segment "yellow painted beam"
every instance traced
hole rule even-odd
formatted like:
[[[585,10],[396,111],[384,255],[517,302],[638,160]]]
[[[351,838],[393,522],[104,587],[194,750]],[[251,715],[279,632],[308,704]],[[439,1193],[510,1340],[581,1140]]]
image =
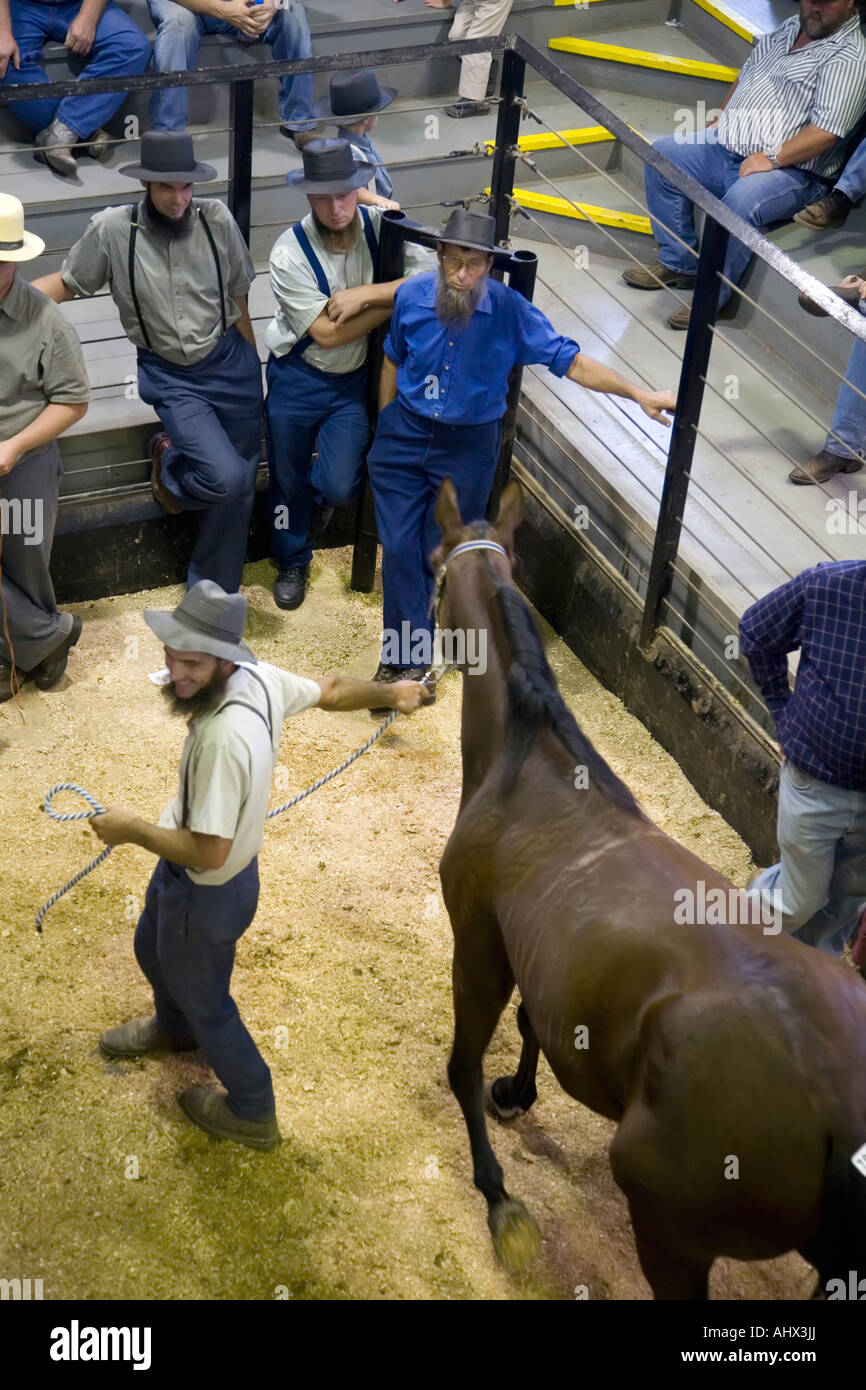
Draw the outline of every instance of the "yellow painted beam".
[[[644,216],[586,203],[573,204],[566,199],[523,189],[514,188],[513,195],[518,203],[528,209],[576,219],[596,222],[603,225],[648,235],[652,235],[650,219]],[[519,233],[519,223],[514,226]]]
[[[528,153],[558,148],[567,144],[578,145],[610,141],[616,138],[601,125],[566,130],[555,133],[549,132],[520,136],[517,141],[521,151]],[[489,154],[494,150],[495,141],[485,141]]]
[[[591,3],[600,3],[602,0],[554,0],[554,5],[578,9],[582,8]]]
[[[578,55],[638,66],[654,70],[711,79],[728,83],[735,81],[739,75],[739,69],[733,67],[630,48],[598,41],[584,40],[570,37],[549,40],[548,47],[557,51],[563,51]]]
[[[746,19],[718,0],[694,0],[695,4],[723,25],[747,41],[753,43],[762,36],[765,31],[752,27]]]

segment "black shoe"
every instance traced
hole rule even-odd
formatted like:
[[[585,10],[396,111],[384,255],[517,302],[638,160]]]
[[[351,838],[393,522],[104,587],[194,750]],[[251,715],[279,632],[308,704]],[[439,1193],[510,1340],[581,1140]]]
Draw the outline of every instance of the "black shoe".
[[[399,668],[380,662],[377,671],[372,679],[376,682],[389,684],[404,680],[420,681],[427,672],[427,667],[409,668]],[[370,709],[371,716],[377,719],[392,712],[390,707],[375,707]],[[429,704],[435,702],[435,691],[431,688],[429,699],[423,702]]]
[[[0,703],[10,700],[13,695],[13,668],[10,663],[0,661]],[[28,677],[26,673],[16,666],[14,670],[15,674],[15,688],[19,689]]]
[[[38,689],[46,691],[52,688],[58,683],[65,671],[70,649],[78,642],[82,629],[82,619],[74,615],[71,630],[51,653],[28,674]]]
[[[314,541],[320,539],[333,519],[334,507],[326,505],[319,507],[314,507],[310,525],[310,539]]]
[[[490,109],[489,104],[485,101],[474,101],[460,97],[457,102],[444,108],[445,114],[452,118],[459,119],[487,114]]]
[[[299,608],[303,603],[305,598],[309,571],[309,565],[303,565],[289,568],[280,572],[273,589],[273,597],[278,607],[284,610],[293,610]]]

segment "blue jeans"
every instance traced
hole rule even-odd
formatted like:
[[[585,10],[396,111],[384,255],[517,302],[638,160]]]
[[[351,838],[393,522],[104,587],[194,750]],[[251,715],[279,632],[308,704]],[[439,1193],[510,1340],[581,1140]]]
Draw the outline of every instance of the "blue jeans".
[[[866,439],[866,401],[850,386],[843,383],[839,392],[831,425],[824,447],[829,452],[841,457],[862,456]],[[844,375],[851,384],[866,394],[866,344],[857,338],[854,343]],[[858,308],[864,312],[864,301],[860,300]]]
[[[20,68],[16,70],[10,60],[3,81],[5,85],[49,82],[49,76],[40,65],[46,40],[63,43],[69,26],[81,9],[80,0],[62,4],[39,3],[35,0],[10,0],[11,27],[20,52]],[[152,54],[150,43],[139,27],[111,0],[109,0],[96,28],[94,41],[80,80],[140,74],[149,66]],[[84,140],[106,123],[126,99],[126,93],[104,93],[52,99],[34,99],[10,103],[9,108],[34,134],[44,130],[56,118]]]
[[[854,150],[836,184],[835,188],[844,193],[854,202],[858,202],[866,192],[866,138]]]
[[[148,7],[157,31],[154,46],[156,70],[160,72],[181,72],[194,68],[202,36],[225,33],[244,45],[259,41],[270,47],[273,59],[279,61],[293,61],[312,56],[310,30],[302,0],[287,0],[285,8],[277,9],[270,23],[257,39],[251,40],[228,22],[192,12],[171,0],[148,0]],[[313,125],[312,110],[313,80],[312,73],[280,78],[279,113],[282,123],[294,130]],[[154,130],[185,130],[189,117],[188,89],[177,87],[153,92],[150,105],[151,125]]]
[[[190,1034],[195,1037],[214,1072],[228,1093],[228,1105],[239,1118],[261,1122],[276,1114],[271,1074],[239,1015],[229,991],[235,956],[235,945],[255,916],[259,892],[257,857],[240,872],[223,885],[197,885],[182,867],[159,858],[146,891],[145,906],[135,930],[134,949],[138,963],[153,989],[158,1030],[177,1042]]]
[[[267,389],[265,409],[270,477],[268,511],[271,522],[271,552],[281,570],[309,564],[313,551],[309,533],[313,502],[336,507],[345,506],[356,497],[361,485],[363,458],[370,432],[366,403],[367,365],[347,374],[330,374],[315,369],[298,355],[277,357],[270,355],[266,369]]]
[[[780,776],[777,833],[782,861],[764,871],[750,884],[750,892],[781,893],[782,926],[800,940],[830,954],[839,955],[856,931],[866,900],[866,793],[842,789],[814,778],[788,759],[784,760]]]
[[[258,354],[233,325],[203,360],[193,366],[176,365],[148,350],[138,350],[138,379],[140,399],[154,408],[173,444],[162,456],[162,484],[185,509],[199,512],[197,533],[187,578],[187,588],[205,578],[218,582],[228,593],[238,591],[246,554],[250,518],[254,502],[256,473],[260,462],[262,399],[261,369]]]
[[[787,168],[738,177],[742,156],[729,152],[716,140],[706,138],[715,132],[703,130],[685,137],[667,136],[653,142],[653,147],[702,185],[730,209],[757,228],[792,218],[794,214],[824,192],[825,184],[815,176],[795,168]],[[659,260],[668,268],[682,273],[696,274],[697,260],[685,247],[697,248],[693,206],[690,200],[648,165],[645,171],[645,192],[653,229],[659,248]],[[733,283],[738,283],[752,255],[751,250],[731,236],[722,272]],[[730,298],[727,286],[721,285],[719,308]],[[687,244],[683,247],[677,237]]]
[[[497,464],[501,437],[501,420],[475,425],[448,425],[421,416],[405,407],[398,396],[380,413],[376,435],[368,457],[368,468],[382,550],[383,627],[387,633],[402,633],[404,621],[409,623],[409,631],[431,633],[430,610],[433,582],[430,556],[442,537],[434,515],[437,494],[444,477],[450,477],[456,489],[462,517],[466,521],[484,519]]]

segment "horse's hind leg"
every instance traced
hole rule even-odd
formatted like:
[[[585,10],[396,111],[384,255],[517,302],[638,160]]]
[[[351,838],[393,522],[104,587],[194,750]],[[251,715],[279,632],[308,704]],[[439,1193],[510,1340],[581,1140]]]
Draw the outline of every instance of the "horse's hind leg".
[[[630,1200],[629,1206],[639,1261],[656,1300],[685,1300],[700,1301],[708,1299],[708,1283],[711,1261],[705,1261],[695,1256],[686,1256],[674,1253],[658,1242],[658,1223],[649,1221],[641,1215],[638,1204]]]
[[[517,1010],[517,1023],[523,1042],[518,1068],[514,1075],[497,1078],[485,1090],[485,1099],[488,1112],[502,1122],[507,1122],[529,1109],[537,1098],[536,1077],[539,1052],[539,1045],[522,1001]]]
[[[453,986],[455,1021],[454,1042],[448,1066],[448,1080],[466,1121],[472,1156],[474,1182],[488,1203],[488,1222],[498,1258],[509,1268],[519,1268],[536,1254],[540,1240],[537,1225],[522,1204],[509,1196],[504,1186],[503,1174],[487,1135],[482,1092],[482,1057],[513,988],[514,981],[494,919],[487,925],[476,918],[460,937],[455,924],[455,948],[453,968]]]

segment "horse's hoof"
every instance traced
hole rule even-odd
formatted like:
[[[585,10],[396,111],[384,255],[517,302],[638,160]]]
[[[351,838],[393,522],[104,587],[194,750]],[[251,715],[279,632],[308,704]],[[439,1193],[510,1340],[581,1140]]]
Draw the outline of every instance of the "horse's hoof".
[[[539,1252],[541,1239],[538,1225],[520,1200],[507,1198],[491,1209],[488,1220],[498,1260],[509,1270],[518,1270],[532,1261]]]
[[[486,1111],[491,1117],[504,1124],[508,1124],[512,1122],[519,1116],[524,1113],[521,1107],[517,1106],[505,1108],[500,1106],[495,1099],[493,1092],[496,1081],[484,1083],[483,1091],[484,1103]]]

